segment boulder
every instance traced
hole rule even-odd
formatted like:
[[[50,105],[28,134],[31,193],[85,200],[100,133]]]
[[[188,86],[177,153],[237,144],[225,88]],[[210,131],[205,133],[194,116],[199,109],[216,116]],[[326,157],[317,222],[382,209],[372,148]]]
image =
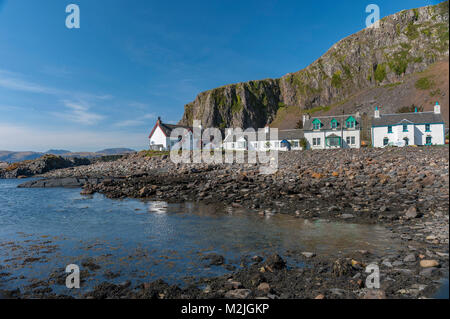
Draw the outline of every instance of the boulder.
[[[270,267],[270,269],[275,270],[281,270],[285,268],[286,267],[286,263],[279,255],[275,254],[267,258],[267,260],[265,264],[266,267]]]
[[[202,260],[207,260],[209,263],[209,265],[213,265],[217,266],[222,265],[225,263],[225,259],[223,256],[213,253],[211,253],[202,257]]]
[[[438,267],[440,266],[439,262],[436,260],[421,260],[420,262],[420,266],[423,268],[427,268]]]
[[[251,294],[251,290],[247,289],[234,289],[236,290],[231,290],[225,293],[225,298],[228,299],[245,299]]]
[[[386,295],[384,291],[385,290],[377,289],[369,289],[364,295],[362,298],[363,299],[386,299]]]
[[[257,288],[258,290],[263,292],[267,294],[268,293],[269,293],[271,289],[269,284],[264,282],[265,283],[261,283]]]
[[[416,258],[414,254],[410,254],[406,256],[403,260],[405,262],[415,262],[416,260]]]
[[[410,219],[419,218],[423,216],[424,215],[420,213],[415,206],[412,206],[407,209],[405,213],[405,218]]]

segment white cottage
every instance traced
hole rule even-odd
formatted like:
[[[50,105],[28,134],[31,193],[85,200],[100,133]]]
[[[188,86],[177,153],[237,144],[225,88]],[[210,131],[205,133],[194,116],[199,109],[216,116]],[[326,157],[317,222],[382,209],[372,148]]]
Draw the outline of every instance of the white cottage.
[[[199,146],[199,141],[193,139],[193,128],[185,126],[168,124],[162,122],[159,116],[157,121],[149,136],[149,142],[150,150],[163,151],[167,151],[171,150],[174,145],[180,141],[182,142],[182,145],[188,149],[191,149]],[[186,134],[178,136],[175,138],[171,137],[172,130],[180,128],[185,130]],[[191,145],[191,147],[188,146]]]
[[[248,151],[246,150],[263,151],[275,150],[279,151],[301,150],[300,141],[304,136],[302,130],[295,129],[291,130],[278,130],[278,135],[276,139],[271,138],[271,129],[267,126],[264,130],[264,135],[263,140],[259,140],[259,133],[236,133],[231,129],[226,130],[225,138],[223,144],[223,149],[230,151]]]
[[[360,136],[361,128],[361,118],[359,113],[351,115],[344,115],[320,117],[315,117],[311,118],[308,114],[303,116],[303,123],[304,135],[307,141],[309,149],[324,149],[347,148],[360,148],[361,146]]]
[[[445,124],[441,112],[441,107],[437,101],[433,112],[418,112],[417,110],[413,113],[388,114],[384,115],[380,114],[380,110],[376,107],[372,124],[372,147],[400,146],[416,145],[420,146],[425,145],[445,145]]]

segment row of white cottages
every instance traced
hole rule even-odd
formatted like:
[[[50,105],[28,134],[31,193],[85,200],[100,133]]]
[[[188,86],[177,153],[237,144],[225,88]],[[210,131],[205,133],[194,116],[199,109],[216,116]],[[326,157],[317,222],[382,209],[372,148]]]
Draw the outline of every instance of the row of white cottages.
[[[236,133],[231,129],[227,129],[224,135],[220,141],[213,141],[200,145],[200,141],[193,140],[193,127],[168,124],[162,122],[159,117],[149,137],[151,150],[171,150],[173,146],[181,141],[194,148],[215,148],[240,151],[251,150],[277,150],[281,151],[296,150],[301,150],[301,140],[305,138],[308,149],[361,148],[361,119],[360,114],[321,117],[311,117],[307,115],[303,115],[303,129],[289,130],[278,130],[278,137],[274,140],[270,127],[265,127],[262,141],[257,133],[253,135],[248,133]],[[432,112],[419,112],[381,115],[379,108],[375,110],[371,130],[373,147],[420,145],[445,145],[445,125],[440,108],[437,102]],[[187,136],[171,137],[171,132],[177,128],[184,128]]]

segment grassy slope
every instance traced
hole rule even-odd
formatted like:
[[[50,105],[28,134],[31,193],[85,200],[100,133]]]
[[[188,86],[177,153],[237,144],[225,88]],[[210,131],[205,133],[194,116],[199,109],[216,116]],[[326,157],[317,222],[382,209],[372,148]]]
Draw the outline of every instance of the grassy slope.
[[[423,72],[410,75],[404,78],[402,82],[363,90],[354,95],[341,103],[312,111],[314,116],[342,114],[342,109],[347,114],[356,112],[365,113],[372,115],[375,106],[379,106],[382,113],[396,113],[401,107],[413,105],[423,106],[424,111],[432,111],[437,100],[440,104],[444,119],[447,125],[449,125],[449,61],[447,60],[435,63]],[[277,116],[270,126],[284,129],[290,129],[295,128],[302,115],[302,111],[297,107],[292,106],[282,108],[278,111]]]

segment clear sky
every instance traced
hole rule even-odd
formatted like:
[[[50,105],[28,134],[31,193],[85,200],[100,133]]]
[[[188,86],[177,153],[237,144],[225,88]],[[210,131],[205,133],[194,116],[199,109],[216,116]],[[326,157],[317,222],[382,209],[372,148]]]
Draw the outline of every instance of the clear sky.
[[[367,14],[364,10],[368,4],[375,3],[381,8],[381,17],[406,9],[439,3],[432,0],[343,0],[339,1],[267,0],[157,0],[0,0],[0,150],[25,150],[44,151],[51,148],[94,151],[108,147],[126,147],[141,149],[146,148],[148,135],[158,116],[168,123],[178,123],[183,113],[185,104],[194,100],[198,93],[230,83],[276,77],[302,69],[318,58],[339,40],[364,28]],[[80,6],[81,29],[67,29],[65,23],[67,14],[64,9],[72,2]]]

